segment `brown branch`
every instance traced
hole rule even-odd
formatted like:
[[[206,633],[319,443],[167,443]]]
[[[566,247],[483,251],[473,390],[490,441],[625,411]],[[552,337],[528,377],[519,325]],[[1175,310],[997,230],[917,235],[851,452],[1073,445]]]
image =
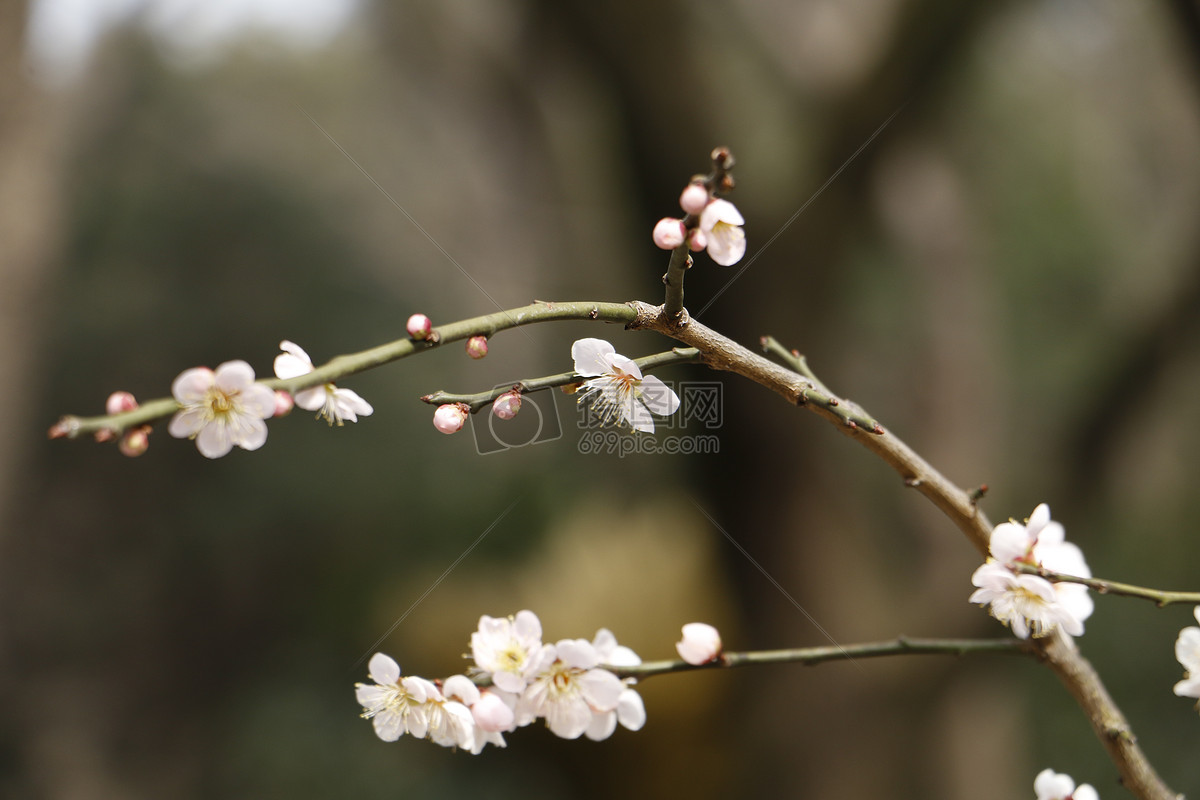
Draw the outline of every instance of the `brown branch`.
[[[702,362],[715,369],[735,372],[834,423],[836,428],[884,460],[903,478],[905,484],[921,492],[950,518],[983,555],[987,553],[992,524],[973,501],[972,495],[949,481],[898,438],[886,431],[876,436],[857,427],[848,427],[833,411],[819,405],[801,402],[811,382],[800,374],[772,362],[693,320],[678,326],[657,307],[642,303],[633,303],[638,315],[630,327],[658,332],[700,350]],[[1140,749],[1131,728],[1090,663],[1079,652],[1070,637],[1062,633],[1035,641],[1045,660],[1079,704],[1121,775],[1123,785],[1142,800],[1176,800],[1177,796],[1163,782]]]

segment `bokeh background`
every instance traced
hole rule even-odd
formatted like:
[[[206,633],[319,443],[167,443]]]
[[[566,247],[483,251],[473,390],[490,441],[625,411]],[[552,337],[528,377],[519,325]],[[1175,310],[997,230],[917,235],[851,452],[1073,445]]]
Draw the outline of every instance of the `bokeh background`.
[[[0,795],[13,798],[580,797],[1006,798],[1032,796],[1033,774],[1050,765],[1119,798],[1115,772],[1081,714],[1047,670],[1011,659],[914,658],[662,677],[642,684],[649,724],[601,743],[559,741],[536,725],[475,758],[412,740],[384,745],[358,717],[352,691],[375,641],[408,671],[432,677],[458,671],[479,615],[537,610],[551,640],[609,628],[646,658],[670,657],[681,623],[711,620],[736,650],[826,644],[828,639],[727,541],[733,537],[840,643],[913,635],[1002,635],[1000,626],[966,601],[978,555],[931,506],[830,426],[755,386],[693,367],[664,370],[666,380],[720,380],[724,393],[717,455],[581,454],[576,408],[557,395],[562,438],[481,457],[470,431],[444,438],[417,397],[439,388],[464,392],[567,369],[573,339],[601,335],[630,357],[666,349],[668,341],[580,322],[503,333],[481,363],[452,347],[345,382],[375,404],[374,416],[332,431],[302,412],[271,423],[267,446],[211,462],[158,427],[146,456],[127,460],[111,445],[45,440],[60,413],[98,414],[113,389],[159,398],[182,368],[243,357],[265,374],[283,337],[302,343],[317,361],[400,337],[413,310],[442,323],[542,299],[659,300],[665,259],[648,234],[716,144],[731,146],[753,263],[739,278],[701,257],[687,280],[687,305],[707,323],[750,345],[767,332],[803,352],[828,385],[860,402],[961,486],[988,484],[987,513],[1021,518],[1046,500],[1099,576],[1168,588],[1200,588],[1200,330],[1200,14],[1194,1],[733,0],[726,2],[589,3],[557,0],[224,2],[189,0],[0,3],[0,372],[5,390],[0,443]],[[1081,641],[1173,789],[1200,793],[1200,718],[1170,687],[1181,676],[1172,645],[1190,610],[1102,597]],[[444,581],[438,577],[494,525]]]

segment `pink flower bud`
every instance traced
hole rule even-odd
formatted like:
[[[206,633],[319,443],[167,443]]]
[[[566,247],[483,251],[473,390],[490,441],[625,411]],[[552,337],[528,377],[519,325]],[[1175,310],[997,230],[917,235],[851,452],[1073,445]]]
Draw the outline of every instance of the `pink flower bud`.
[[[467,342],[466,347],[466,351],[469,356],[474,359],[481,359],[487,355],[488,351],[488,341],[485,336],[479,335],[470,338]]]
[[[520,392],[514,390],[498,396],[493,403],[492,410],[494,415],[503,420],[509,420],[516,416],[521,406],[522,400]]]
[[[418,313],[411,315],[406,324],[407,331],[412,338],[418,340],[423,340],[427,338],[432,330],[432,324],[429,318],[423,314]]]
[[[656,224],[653,233],[653,241],[660,249],[672,250],[684,243],[686,230],[681,220],[673,218],[664,218]]]
[[[124,391],[118,391],[111,394],[106,401],[106,413],[109,415],[114,415],[134,410],[138,407],[138,403],[131,393]]]
[[[686,213],[697,215],[701,213],[709,201],[710,198],[707,190],[703,185],[696,183],[690,183],[683,191],[680,197],[680,206]]]
[[[484,690],[479,699],[470,709],[476,724],[483,730],[489,732],[504,732],[512,730],[514,725],[514,712],[504,701],[503,699],[493,692]]]
[[[689,231],[688,238],[689,249],[693,251],[699,251],[704,250],[707,246],[707,237],[703,230],[696,228]]]
[[[721,654],[722,646],[720,635],[716,628],[704,623],[689,623],[682,627],[683,639],[676,644],[677,651],[683,660],[692,665],[702,665],[713,661]]]
[[[278,389],[275,394],[274,417],[280,417],[285,416],[290,413],[294,406],[294,399],[290,393]]]
[[[469,412],[469,407],[462,403],[442,404],[435,412],[433,422],[437,430],[445,434],[452,434],[458,432],[463,426]]]
[[[137,457],[145,453],[149,445],[149,435],[152,429],[149,425],[145,425],[128,432],[119,442],[118,448],[121,453],[128,457]]]

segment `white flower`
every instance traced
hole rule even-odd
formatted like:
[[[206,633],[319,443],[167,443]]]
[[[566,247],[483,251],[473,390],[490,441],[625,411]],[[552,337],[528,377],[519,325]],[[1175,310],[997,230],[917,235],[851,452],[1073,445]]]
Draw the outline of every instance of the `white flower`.
[[[404,732],[419,738],[423,738],[429,730],[429,701],[444,699],[434,684],[419,677],[401,677],[400,668],[394,660],[381,653],[376,653],[369,662],[369,676],[376,684],[356,683],[356,697],[363,709],[362,718],[371,719],[377,736],[384,741],[396,741]]]
[[[540,621],[532,611],[523,610],[514,617],[504,618],[481,617],[478,629],[471,637],[472,655],[478,667],[491,675],[494,685],[504,691],[519,693],[524,689],[534,674],[553,659],[553,647],[541,643],[542,631]]]
[[[373,407],[353,390],[337,387],[331,382],[297,391],[294,396],[295,404],[308,411],[316,411],[332,425],[342,426],[345,420],[357,422],[358,415],[367,416],[373,413]],[[275,359],[274,370],[277,377],[285,380],[313,372],[314,366],[308,354],[299,346],[285,339],[279,345],[283,352]]]
[[[720,655],[722,648],[720,635],[716,628],[705,623],[690,623],[682,626],[682,640],[676,644],[677,651],[682,659],[691,665],[701,665],[711,662]]]
[[[1192,626],[1182,629],[1176,642],[1175,652],[1177,660],[1183,665],[1186,671],[1186,678],[1175,685],[1174,693],[1179,696],[1200,698],[1200,628]],[[1195,616],[1200,623],[1200,605],[1193,610]]]
[[[644,726],[646,719],[645,707],[641,697],[631,686],[636,682],[634,678],[627,678],[622,681],[625,687],[620,694],[615,709],[594,712],[592,721],[584,733],[590,740],[601,741],[611,736],[618,723],[629,730],[638,731]],[[600,663],[614,667],[635,666],[642,664],[640,657],[630,648],[618,644],[614,635],[607,629],[599,629],[592,643]]]
[[[1025,524],[1010,521],[996,525],[988,542],[992,558],[975,572],[971,581],[979,589],[969,597],[969,602],[990,603],[993,616],[1010,627],[1019,638],[1046,636],[1060,625],[1072,636],[1082,635],[1085,621],[1094,612],[1094,604],[1086,586],[1064,582],[1051,582],[1038,576],[1015,573],[1008,565],[1029,564],[1076,577],[1092,577],[1081,550],[1076,545],[1066,542],[1063,525],[1051,520],[1049,507],[1045,503],[1038,505]]]
[[[651,412],[663,416],[671,415],[678,409],[680,402],[675,392],[655,376],[644,376],[635,362],[616,353],[614,347],[605,340],[586,338],[575,342],[571,350],[577,374],[591,379],[584,382],[579,402],[592,398],[593,407],[603,423],[614,423],[628,425],[636,431],[654,433],[654,424]]]
[[[1097,791],[1087,783],[1076,788],[1073,779],[1065,774],[1054,773],[1051,769],[1045,769],[1036,776],[1034,786],[1037,800],[1099,800]]]
[[[226,455],[236,445],[247,450],[256,450],[266,442],[267,430],[264,420],[273,416],[275,409],[275,393],[265,386],[256,383],[253,369],[244,361],[236,360],[220,364],[215,371],[205,368],[188,369],[179,375],[172,384],[173,397],[182,407],[173,417],[168,427],[169,433],[176,438],[194,438],[199,452],[210,459]]]
[[[1066,632],[1077,636],[1083,634],[1083,624],[1059,600],[1053,584],[1035,575],[1015,574],[1002,564],[990,562],[978,568],[972,577],[972,584],[979,588],[968,598],[971,603],[990,603],[990,613],[1005,625],[1011,625],[1014,634],[1022,639],[1045,636],[1061,625]]]
[[[743,257],[746,249],[746,241],[743,229],[744,219],[733,204],[723,199],[715,199],[706,206],[700,216],[700,230],[706,234],[708,255],[717,263],[723,266],[733,265]]]
[[[545,718],[547,726],[554,734],[563,738],[574,739],[584,734],[591,727],[595,713],[615,710],[626,687],[613,673],[597,668],[599,657],[591,643],[581,639],[560,641],[554,645],[549,645],[551,659],[546,668],[535,676],[518,700],[516,714],[518,724],[524,725],[537,718]]]
[[[470,709],[472,736],[471,752],[478,755],[488,743],[501,747],[507,747],[502,733],[515,729],[513,708],[516,702],[516,695],[491,688],[481,691],[467,676],[457,675],[444,680],[442,688],[443,694],[449,699],[454,699]]]

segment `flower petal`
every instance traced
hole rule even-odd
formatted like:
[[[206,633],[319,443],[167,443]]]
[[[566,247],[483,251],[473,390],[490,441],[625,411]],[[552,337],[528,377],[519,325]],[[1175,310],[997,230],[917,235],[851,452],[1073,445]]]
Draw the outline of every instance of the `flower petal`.
[[[195,439],[198,451],[206,457],[212,459],[222,457],[230,452],[234,443],[228,427],[219,420],[214,420],[204,426],[197,434]]]
[[[585,377],[600,376],[610,371],[610,362],[605,356],[615,355],[615,349],[612,344],[604,340],[593,338],[584,338],[573,343],[571,352],[576,372]]]
[[[253,384],[255,376],[253,368],[243,360],[232,360],[218,365],[215,372],[214,386],[227,394],[231,394],[241,392]]]
[[[197,403],[203,401],[208,390],[212,387],[215,377],[214,372],[206,367],[186,369],[175,380],[172,385],[172,393],[177,402],[184,404]]]
[[[400,667],[394,659],[382,653],[375,653],[368,663],[368,673],[371,679],[381,685],[396,685],[401,675]]]
[[[661,416],[668,416],[676,412],[680,405],[680,399],[673,390],[657,377],[651,375],[643,378],[639,390],[639,396],[641,400],[652,412]]]

